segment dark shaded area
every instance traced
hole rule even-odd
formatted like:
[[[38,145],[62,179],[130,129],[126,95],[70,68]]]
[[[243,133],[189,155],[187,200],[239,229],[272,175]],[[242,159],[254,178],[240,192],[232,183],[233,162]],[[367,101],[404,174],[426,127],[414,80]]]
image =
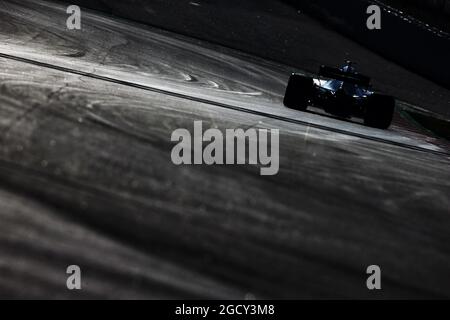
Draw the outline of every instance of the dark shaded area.
[[[410,14],[420,19],[425,22],[435,26],[441,29],[446,32],[450,32],[450,0],[443,0],[437,1],[429,0],[424,2],[423,0],[383,0],[387,5],[396,7],[408,14]]]
[[[450,73],[442,71],[450,69],[450,40],[446,34],[437,34],[424,25],[408,20],[406,16],[393,12],[382,10],[382,28],[378,30],[369,30],[366,25],[369,15],[365,13],[369,5],[373,4],[382,5],[378,2],[362,0],[347,0],[344,5],[340,1],[320,0],[284,0],[296,7],[304,9],[315,17],[323,21],[332,27],[382,55],[450,89]]]
[[[450,140],[450,121],[436,117],[431,117],[426,114],[418,112],[408,111],[408,114],[417,122],[421,125],[435,134],[439,136]]]

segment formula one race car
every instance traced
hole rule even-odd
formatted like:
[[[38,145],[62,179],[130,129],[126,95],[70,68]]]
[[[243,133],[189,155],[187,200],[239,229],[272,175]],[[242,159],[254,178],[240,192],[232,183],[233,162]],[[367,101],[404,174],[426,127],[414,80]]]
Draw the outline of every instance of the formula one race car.
[[[284,106],[303,111],[305,111],[309,105],[321,108],[326,112],[341,118],[345,118],[358,117],[363,119],[365,125],[377,128],[386,129],[390,126],[393,117],[395,105],[395,100],[393,97],[376,93],[371,90],[370,78],[356,72],[350,61],[347,61],[345,66],[341,68],[335,68],[324,66],[320,67],[318,78],[307,77],[299,74],[292,74],[289,80],[284,99]]]

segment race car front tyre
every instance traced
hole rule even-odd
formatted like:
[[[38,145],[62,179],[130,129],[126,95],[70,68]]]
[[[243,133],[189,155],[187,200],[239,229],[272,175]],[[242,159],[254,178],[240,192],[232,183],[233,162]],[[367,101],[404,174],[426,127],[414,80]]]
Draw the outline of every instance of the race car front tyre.
[[[371,127],[382,129],[387,129],[391,124],[393,118],[395,106],[395,98],[388,96],[375,94],[370,97],[365,111],[364,124]]]
[[[300,110],[304,112],[307,108],[313,92],[313,78],[307,77],[297,74],[292,74],[289,80],[286,90],[283,103],[286,107]]]

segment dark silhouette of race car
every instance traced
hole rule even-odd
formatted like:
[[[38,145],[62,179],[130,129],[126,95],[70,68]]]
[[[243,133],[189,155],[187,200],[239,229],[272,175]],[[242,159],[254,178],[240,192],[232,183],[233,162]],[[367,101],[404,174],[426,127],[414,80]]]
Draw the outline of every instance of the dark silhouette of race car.
[[[350,61],[347,61],[345,65],[341,68],[336,68],[324,66],[320,67],[318,78],[309,77],[294,73],[290,76],[284,99],[284,105],[287,107],[304,111],[310,106],[322,108],[326,112],[338,117],[348,119],[352,117],[362,118],[365,125],[386,130],[391,125],[395,107],[395,99],[390,96],[377,93],[371,89],[370,78],[357,72]]]

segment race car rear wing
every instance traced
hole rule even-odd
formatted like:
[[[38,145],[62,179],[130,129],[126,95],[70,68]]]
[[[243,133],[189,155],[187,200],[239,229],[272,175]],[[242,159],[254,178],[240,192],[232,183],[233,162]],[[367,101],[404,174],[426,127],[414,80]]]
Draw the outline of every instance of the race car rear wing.
[[[319,72],[319,76],[338,80],[352,83],[357,85],[364,86],[369,86],[371,81],[370,77],[369,77],[356,73],[345,72],[340,69],[326,66],[321,66]]]

